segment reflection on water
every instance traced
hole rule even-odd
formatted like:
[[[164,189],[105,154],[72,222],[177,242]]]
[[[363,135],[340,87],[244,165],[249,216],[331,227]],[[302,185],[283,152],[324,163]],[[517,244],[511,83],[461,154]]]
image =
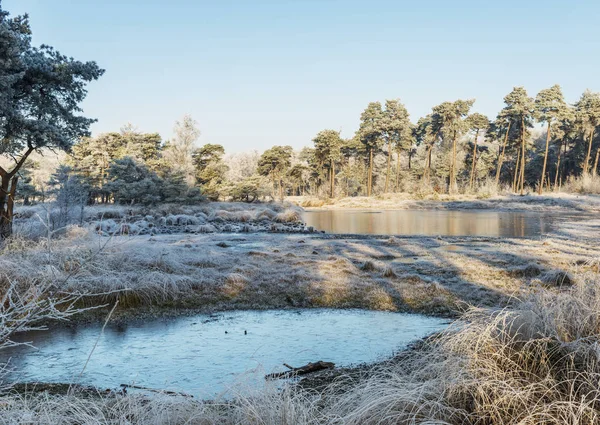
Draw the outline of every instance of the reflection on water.
[[[283,363],[299,366],[318,360],[331,361],[340,366],[364,362],[371,362],[389,355],[409,342],[445,327],[445,320],[412,314],[351,310],[287,310],[283,311],[248,311],[186,317],[171,320],[107,327],[96,348],[80,382],[107,388],[116,388],[123,382],[152,388],[177,390],[204,397],[209,397],[221,393],[237,382],[253,385],[264,384],[264,373],[284,370]],[[100,324],[73,329],[61,329],[45,332],[32,332],[18,335],[19,341],[31,341],[38,348],[20,347],[0,352],[0,364],[12,357],[10,363],[16,371],[9,379],[24,381],[55,382],[73,382],[75,376],[79,375],[100,332]]]
[[[481,210],[471,211],[423,210],[395,210],[373,211],[339,210],[328,210],[324,211],[305,211],[304,218],[307,225],[329,233],[356,234],[454,236],[530,237],[542,236],[552,230],[554,224],[562,217],[555,213],[551,214],[540,212],[505,212]]]

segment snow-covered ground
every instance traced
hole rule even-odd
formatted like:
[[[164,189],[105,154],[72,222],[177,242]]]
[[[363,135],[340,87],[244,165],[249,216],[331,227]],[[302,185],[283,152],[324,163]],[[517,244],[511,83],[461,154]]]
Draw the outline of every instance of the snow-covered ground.
[[[43,240],[36,244],[25,241],[19,249],[6,249],[0,257],[0,265],[7,276],[22,280],[53,280],[61,291],[104,295],[87,298],[88,305],[111,304],[118,298],[124,311],[137,312],[149,307],[188,308],[206,310],[311,307],[361,308],[419,312],[440,315],[454,315],[467,305],[492,306],[506,305],[512,297],[543,286],[567,283],[597,267],[600,260],[600,219],[564,223],[553,233],[540,240],[473,237],[351,237],[307,234],[229,233],[148,235],[104,237],[85,229],[72,228],[66,236],[49,244]]]

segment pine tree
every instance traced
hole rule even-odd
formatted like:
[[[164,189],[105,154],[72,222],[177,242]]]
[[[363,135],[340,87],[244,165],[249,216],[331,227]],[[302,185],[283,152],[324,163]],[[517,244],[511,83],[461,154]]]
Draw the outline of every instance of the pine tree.
[[[0,167],[0,237],[8,237],[12,231],[13,210],[20,170],[31,154],[45,147],[68,150],[78,138],[89,135],[89,126],[95,121],[78,115],[81,111],[80,104],[86,97],[88,83],[99,78],[104,72],[93,62],[81,62],[63,55],[49,46],[43,45],[38,48],[31,46],[31,31],[27,17],[10,18],[8,13],[2,9],[0,4],[0,118],[0,154],[17,159],[11,168]]]
[[[481,131],[486,132],[490,126],[490,122],[487,116],[479,113],[472,113],[467,119],[467,124],[470,130],[475,132],[473,144],[472,163],[470,175],[469,186],[472,191],[476,182],[476,166],[478,158],[478,140]]]
[[[457,171],[456,155],[457,151],[457,144],[462,135],[468,130],[468,126],[466,120],[468,113],[475,100],[458,100],[454,102],[445,102],[433,108],[432,121],[438,125],[441,131],[445,143],[452,146],[452,150],[449,177],[449,193],[454,193],[457,189],[457,185],[456,181]]]
[[[587,146],[585,156],[581,168],[584,175],[589,173],[590,169],[590,161],[594,136],[596,127],[600,124],[600,93],[596,93],[586,90],[582,95],[580,99],[575,105],[575,109],[576,119],[579,124],[584,142],[585,142],[587,132],[588,138]]]
[[[314,152],[315,158],[321,169],[327,168],[329,175],[329,195],[331,198],[335,197],[335,186],[336,164],[341,160],[341,149],[343,142],[338,131],[333,130],[321,130],[315,137],[313,141],[315,148]]]
[[[498,118],[508,121],[513,125],[519,129],[520,139],[520,149],[518,152],[518,159],[516,163],[514,186],[515,191],[520,191],[521,195],[524,195],[526,158],[527,152],[526,143],[527,129],[532,127],[533,114],[534,110],[534,100],[528,96],[526,90],[522,87],[516,87],[503,99],[506,105],[500,113]]]
[[[220,192],[225,181],[228,168],[223,162],[223,157],[225,152],[223,146],[216,144],[207,144],[193,151],[192,156],[196,174],[196,182],[201,185],[203,194],[212,200],[218,200],[220,196]]]
[[[284,194],[284,181],[283,179],[291,165],[291,161],[293,150],[291,146],[275,146],[264,152],[261,156],[258,163],[258,173],[263,176],[269,176],[273,184],[274,191],[277,187],[279,190],[279,198],[283,200]],[[275,198],[275,194],[273,194],[273,198]]]
[[[550,140],[553,124],[572,119],[572,113],[563,96],[560,85],[555,85],[550,88],[541,90],[536,97],[535,102],[535,107],[536,117],[538,121],[546,123],[547,127],[545,148],[542,171],[538,188],[538,194],[542,194],[544,183],[546,180],[546,172]]]
[[[367,153],[368,168],[367,179],[367,196],[371,197],[373,185],[373,167],[374,155],[381,149],[382,139],[382,122],[383,114],[382,107],[380,102],[371,102],[361,115],[361,120],[360,127],[357,133],[358,138],[364,146]]]
[[[388,193],[391,171],[391,162],[393,149],[398,153],[396,188],[398,185],[398,181],[400,158],[400,151],[409,147],[411,143],[411,124],[409,118],[409,114],[404,105],[398,100],[386,100],[385,108],[382,112],[381,125],[381,130],[382,138],[387,147],[388,152],[387,159],[387,168],[384,192]]]
[[[425,146],[425,163],[422,178],[426,184],[430,184],[431,180],[432,155],[434,146],[438,142],[441,129],[439,122],[434,122],[433,115],[431,114],[419,119],[416,126],[413,131],[417,146]]]

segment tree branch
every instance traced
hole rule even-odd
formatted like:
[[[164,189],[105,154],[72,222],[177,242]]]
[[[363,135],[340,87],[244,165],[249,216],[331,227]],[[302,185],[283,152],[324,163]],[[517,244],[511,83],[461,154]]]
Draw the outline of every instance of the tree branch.
[[[13,170],[7,173],[6,174],[7,177],[11,178],[17,173],[24,163],[30,154],[33,152],[34,148],[30,145],[27,150],[22,156],[18,162],[13,169]]]

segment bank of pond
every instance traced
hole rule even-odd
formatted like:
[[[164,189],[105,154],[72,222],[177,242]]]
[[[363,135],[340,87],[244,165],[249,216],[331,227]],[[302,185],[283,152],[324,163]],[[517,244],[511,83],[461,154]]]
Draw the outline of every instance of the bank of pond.
[[[0,351],[0,363],[7,363],[12,370],[6,378],[16,382],[47,382],[75,383],[103,388],[117,389],[122,384],[181,392],[203,398],[232,396],[246,388],[273,384],[264,380],[265,374],[287,370],[283,363],[296,367],[320,360],[335,363],[337,367],[376,362],[391,356],[410,342],[442,329],[448,324],[447,320],[414,314],[375,311],[314,309],[309,310],[238,311],[125,324],[109,324],[101,335],[102,324],[83,325],[22,333],[15,336],[15,342],[31,343]]]

